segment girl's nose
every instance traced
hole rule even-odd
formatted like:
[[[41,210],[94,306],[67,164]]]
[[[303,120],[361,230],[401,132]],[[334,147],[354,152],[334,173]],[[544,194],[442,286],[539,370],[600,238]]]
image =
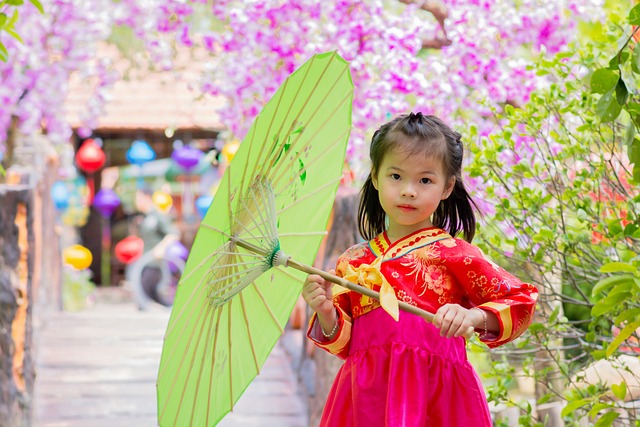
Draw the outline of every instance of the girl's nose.
[[[416,197],[416,193],[414,188],[413,185],[409,184],[408,184],[404,186],[403,185],[402,193],[403,197],[415,198]]]

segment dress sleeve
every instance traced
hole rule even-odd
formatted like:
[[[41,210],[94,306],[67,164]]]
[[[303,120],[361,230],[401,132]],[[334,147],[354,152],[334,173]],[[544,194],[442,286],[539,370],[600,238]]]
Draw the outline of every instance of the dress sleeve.
[[[456,239],[461,247],[448,249],[453,255],[444,257],[447,261],[447,268],[463,288],[472,306],[494,313],[499,320],[500,330],[498,334],[481,335],[480,340],[492,348],[502,345],[520,336],[528,327],[532,321],[538,296],[538,290],[531,284],[523,282],[487,258],[479,248],[460,240]]]
[[[349,347],[351,335],[351,329],[353,321],[351,306],[350,291],[334,284],[333,293],[334,291],[333,303],[337,310],[338,318],[338,328],[334,337],[330,340],[323,336],[320,324],[317,320],[317,316],[315,312],[310,321],[307,336],[317,346],[337,356],[342,359],[346,359],[349,353]],[[338,260],[336,275],[343,278],[346,266],[348,263],[348,258],[343,255]]]

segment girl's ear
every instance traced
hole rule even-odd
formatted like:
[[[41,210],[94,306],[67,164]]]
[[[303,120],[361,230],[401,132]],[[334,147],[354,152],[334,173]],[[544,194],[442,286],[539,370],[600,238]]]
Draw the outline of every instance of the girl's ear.
[[[455,176],[451,177],[450,177],[444,190],[442,196],[441,200],[444,200],[448,198],[451,194],[454,188],[456,180]]]
[[[372,171],[371,174],[371,180],[373,185],[376,190],[378,190],[377,174]]]

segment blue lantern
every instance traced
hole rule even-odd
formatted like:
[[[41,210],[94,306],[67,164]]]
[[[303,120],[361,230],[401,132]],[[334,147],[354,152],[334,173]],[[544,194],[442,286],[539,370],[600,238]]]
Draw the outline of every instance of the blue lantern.
[[[211,196],[204,195],[199,197],[198,197],[195,202],[198,213],[201,219],[203,219],[207,212],[209,207],[213,201],[213,197]]]
[[[156,153],[146,141],[142,140],[135,140],[127,151],[126,156],[127,160],[132,164],[141,165],[156,158]]]
[[[52,185],[51,192],[51,197],[56,209],[59,211],[64,211],[69,205],[69,191],[65,183],[61,181],[57,181]]]

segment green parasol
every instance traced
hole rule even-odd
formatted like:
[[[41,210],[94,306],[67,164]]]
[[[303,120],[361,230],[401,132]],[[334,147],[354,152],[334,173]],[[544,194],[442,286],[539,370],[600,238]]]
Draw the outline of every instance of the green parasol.
[[[214,200],[200,226],[179,285],[165,337],[157,381],[159,426],[214,426],[228,413],[260,369],[283,331],[299,295],[306,273],[283,268],[287,259],[279,250],[281,246],[303,263],[312,263],[324,234],[342,172],[346,147],[350,131],[353,88],[348,63],[335,53],[324,53],[313,57],[287,79],[256,119],[222,179]]]

